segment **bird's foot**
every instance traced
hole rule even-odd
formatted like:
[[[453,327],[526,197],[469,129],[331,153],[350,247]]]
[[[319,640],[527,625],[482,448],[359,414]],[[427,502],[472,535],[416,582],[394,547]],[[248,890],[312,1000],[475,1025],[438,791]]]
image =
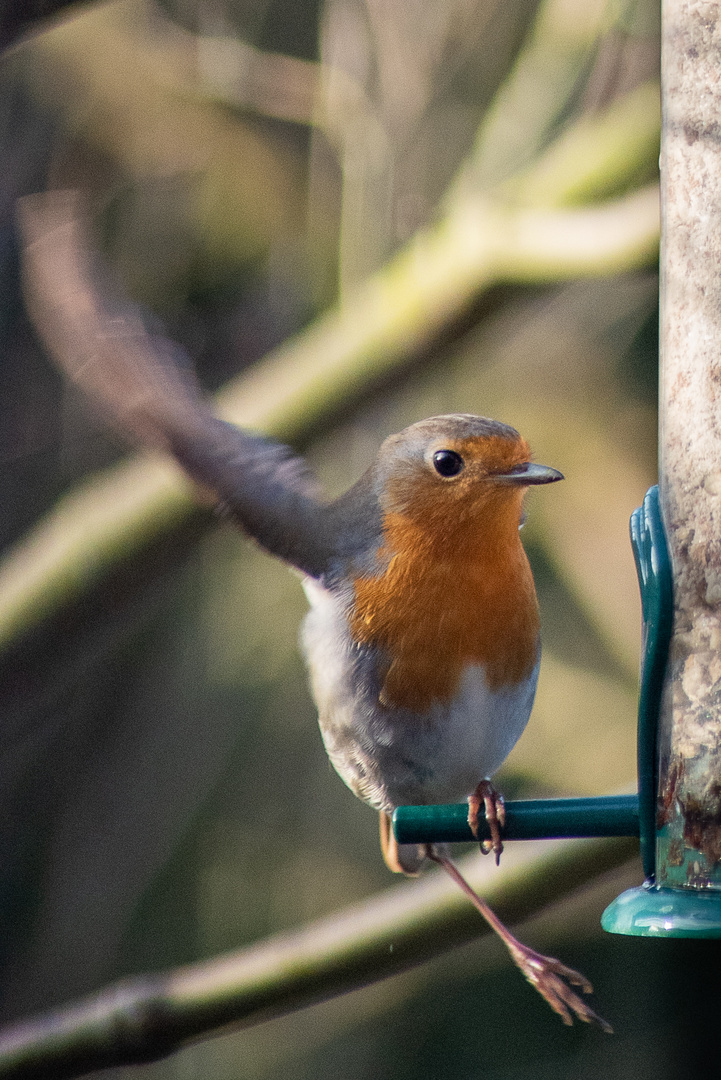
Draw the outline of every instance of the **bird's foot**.
[[[500,861],[500,857],[503,851],[503,844],[501,838],[501,831],[505,824],[505,807],[503,796],[495,789],[490,780],[486,779],[480,782],[475,791],[468,799],[468,823],[475,838],[479,840],[479,819],[482,805],[484,809],[484,815],[490,829],[491,839],[480,841],[481,850],[485,855],[493,850],[497,866]]]
[[[543,955],[515,940],[505,942],[514,961],[531,985],[535,988],[561,1018],[564,1024],[572,1025],[574,1016],[587,1023],[595,1024],[608,1034],[613,1033],[613,1028],[588,1005],[570,986],[579,986],[585,995],[593,992],[593,987],[586,977],[554,958]]]
[[[493,930],[497,933],[508,949],[513,960],[528,980],[568,1026],[573,1023],[573,1015],[584,1022],[597,1024],[605,1033],[612,1033],[612,1027],[583,1001],[564,980],[582,989],[584,993],[592,993],[592,985],[584,976],[553,958],[545,956],[527,947],[512,934],[482,897],[475,892],[452,861],[431,844],[426,844],[424,849],[425,857],[440,865],[461,889]]]

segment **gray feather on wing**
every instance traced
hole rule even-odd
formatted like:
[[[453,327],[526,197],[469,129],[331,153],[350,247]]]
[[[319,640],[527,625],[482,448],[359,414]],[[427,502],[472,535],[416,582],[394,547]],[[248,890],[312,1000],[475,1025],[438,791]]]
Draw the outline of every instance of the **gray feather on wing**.
[[[188,357],[179,345],[158,333],[148,332],[141,311],[113,284],[92,243],[81,196],[77,192],[53,191],[20,199],[19,215],[22,237],[22,269],[27,306],[39,334],[54,362],[78,385],[124,436],[140,446],[170,450],[194,480],[213,491],[246,531],[266,549],[315,577],[327,570],[333,551],[329,515],[320,501],[305,461],[286,447],[217,419],[205,402]]]

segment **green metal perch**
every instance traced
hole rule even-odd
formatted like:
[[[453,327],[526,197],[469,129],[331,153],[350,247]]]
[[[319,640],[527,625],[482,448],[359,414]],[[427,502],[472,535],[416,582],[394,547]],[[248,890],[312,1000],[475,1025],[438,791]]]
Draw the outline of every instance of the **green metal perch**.
[[[639,836],[639,800],[637,794],[629,795],[516,801],[507,803],[504,839],[512,840],[609,836]],[[474,837],[468,824],[468,804],[406,806],[397,808],[393,816],[394,833],[399,843],[450,842],[474,841]],[[479,824],[479,839],[490,839],[490,830],[482,818]]]

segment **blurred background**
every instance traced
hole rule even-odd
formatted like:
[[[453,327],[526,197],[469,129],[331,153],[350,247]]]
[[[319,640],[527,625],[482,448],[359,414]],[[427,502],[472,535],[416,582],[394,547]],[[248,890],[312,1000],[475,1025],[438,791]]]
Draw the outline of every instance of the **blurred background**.
[[[375,325],[364,282],[391,283],[405,321],[391,333],[379,310],[377,347],[395,357],[381,372],[359,370],[345,391],[295,417],[291,433],[332,495],[357,479],[386,435],[424,416],[456,410],[490,415],[521,428],[539,460],[564,471],[567,482],[530,499],[524,536],[541,597],[544,656],[537,703],[528,729],[497,780],[507,797],[606,793],[633,788],[640,609],[627,530],[630,513],[656,478],[657,276],[654,221],[635,254],[596,254],[592,229],[582,271],[552,254],[528,266],[522,254],[455,280],[475,206],[550,208],[626,207],[654,185],[658,163],[658,0],[117,0],[67,6],[14,43],[0,66],[0,411],[0,571],[18,610],[0,618],[0,954],[5,1021],[88,992],[123,974],[167,968],[258,941],[394,885],[379,857],[376,816],[348,792],[326,762],[296,644],[305,602],[297,578],[204,511],[183,514],[144,541],[118,511],[124,542],[68,590],[55,588],[32,544],[54,507],[91,480],[110,507],[115,500],[111,468],[127,451],[50,365],[23,312],[14,217],[17,197],[49,187],[78,186],[90,194],[104,254],[132,296],[189,350],[207,390],[214,391],[279,347],[290,374],[296,337],[328,310],[363,311],[357,354]],[[603,937],[598,920],[605,903],[642,874],[635,861],[523,927],[526,939],[588,974],[616,1035],[562,1027],[512,967],[500,943],[485,939],[374,986],[255,1028],[195,1045],[163,1062],[116,1073],[151,1080],[487,1078],[668,1077],[690,1075],[718,1001],[716,944]],[[39,601],[23,598],[23,558],[49,579]],[[413,302],[419,274],[440,304]]]

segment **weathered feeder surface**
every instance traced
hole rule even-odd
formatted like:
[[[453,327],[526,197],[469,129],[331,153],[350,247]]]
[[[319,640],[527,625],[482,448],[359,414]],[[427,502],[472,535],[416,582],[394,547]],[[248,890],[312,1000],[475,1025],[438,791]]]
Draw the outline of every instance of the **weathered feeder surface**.
[[[721,890],[721,16],[717,4],[706,0],[664,0],[662,185],[663,201],[661,344],[661,502],[674,573],[674,625],[661,713],[657,864],[657,884]]]

